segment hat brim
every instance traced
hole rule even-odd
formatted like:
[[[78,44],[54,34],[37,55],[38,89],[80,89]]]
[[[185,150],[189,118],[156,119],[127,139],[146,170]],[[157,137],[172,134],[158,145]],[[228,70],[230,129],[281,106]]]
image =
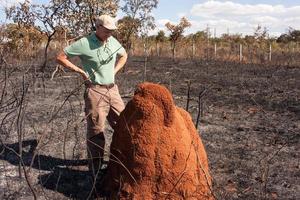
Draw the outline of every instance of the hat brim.
[[[117,26],[113,25],[107,26],[109,25],[104,25],[102,26],[109,30],[116,30],[117,28]]]

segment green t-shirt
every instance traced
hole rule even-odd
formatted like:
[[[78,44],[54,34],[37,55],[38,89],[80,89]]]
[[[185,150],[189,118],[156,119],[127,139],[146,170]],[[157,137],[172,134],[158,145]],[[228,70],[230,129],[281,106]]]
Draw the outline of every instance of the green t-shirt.
[[[122,55],[125,53],[125,50],[119,42],[112,36],[110,36],[105,44],[99,40],[96,36],[94,32],[89,35],[80,39],[64,49],[65,54],[69,57],[79,56],[84,70],[87,74],[92,82],[96,84],[109,84],[114,83],[114,70],[116,59],[117,54]]]

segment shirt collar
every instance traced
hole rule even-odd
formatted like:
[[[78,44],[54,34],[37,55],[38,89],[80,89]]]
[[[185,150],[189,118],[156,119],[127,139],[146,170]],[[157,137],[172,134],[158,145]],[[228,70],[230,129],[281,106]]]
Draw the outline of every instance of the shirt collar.
[[[93,32],[92,35],[92,39],[94,42],[98,42],[101,44],[99,45],[104,45],[104,43],[100,40],[98,39],[95,32]],[[112,37],[111,35],[108,39],[107,37],[107,43],[109,43],[111,37]]]

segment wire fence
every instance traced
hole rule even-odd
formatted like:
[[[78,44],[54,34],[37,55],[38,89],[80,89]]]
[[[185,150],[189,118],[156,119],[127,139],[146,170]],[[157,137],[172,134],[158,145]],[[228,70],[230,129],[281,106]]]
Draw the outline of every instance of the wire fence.
[[[176,45],[175,52],[175,58],[183,58],[211,60],[226,61],[246,63],[265,64],[286,65],[290,66],[300,64],[300,51],[298,43],[290,43],[282,44],[274,42],[260,46],[256,44],[245,44],[234,42],[191,42],[181,41]],[[146,43],[142,41],[135,41],[132,46],[132,49],[128,52],[132,55],[137,56],[148,56],[169,57],[173,57],[172,47],[170,42],[163,42],[159,43],[151,42]]]

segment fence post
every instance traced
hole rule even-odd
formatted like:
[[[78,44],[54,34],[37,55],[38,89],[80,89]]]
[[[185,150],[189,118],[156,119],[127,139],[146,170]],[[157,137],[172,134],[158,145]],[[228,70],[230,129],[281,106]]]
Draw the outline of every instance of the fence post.
[[[215,42],[214,47],[214,54],[216,60],[217,57],[217,44]]]
[[[241,43],[239,46],[239,61],[241,62],[243,60],[243,56],[242,49],[243,51],[242,45]]]
[[[272,45],[270,43],[269,50],[269,60],[271,63],[272,59]]]
[[[159,44],[160,43],[156,42],[156,53],[159,58],[160,55],[159,48]]]
[[[210,40],[209,42],[210,38],[210,29],[208,23],[207,26],[207,31],[206,29],[207,33],[207,49],[205,50],[207,50],[206,54],[207,58],[205,59],[209,60],[209,44]]]
[[[195,41],[196,40],[192,39],[192,58],[196,57],[195,56]]]
[[[147,68],[148,54],[147,44],[145,43],[148,41],[144,41],[144,81],[143,79],[144,83],[146,80],[147,72]]]

